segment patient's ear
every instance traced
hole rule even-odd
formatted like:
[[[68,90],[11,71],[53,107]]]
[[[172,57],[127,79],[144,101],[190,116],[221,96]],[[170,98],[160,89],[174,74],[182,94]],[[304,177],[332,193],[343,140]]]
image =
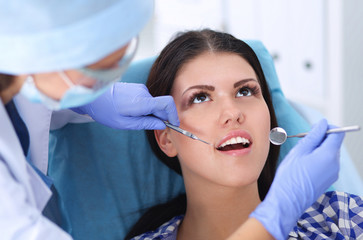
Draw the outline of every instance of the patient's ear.
[[[167,127],[166,129],[162,130],[154,130],[154,134],[157,142],[161,150],[169,157],[175,157],[177,154],[176,148],[175,148],[173,143],[171,140],[169,130]]]

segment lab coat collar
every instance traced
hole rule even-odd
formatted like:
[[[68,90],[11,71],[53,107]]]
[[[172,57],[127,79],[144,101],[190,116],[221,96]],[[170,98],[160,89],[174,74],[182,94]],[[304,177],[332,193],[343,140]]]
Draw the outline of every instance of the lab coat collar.
[[[26,160],[24,155],[19,141],[17,137],[13,126],[9,118],[5,108],[0,98],[0,117],[1,121],[0,128],[0,160],[4,161],[15,180],[23,186],[26,192],[27,200],[30,204],[34,206],[41,211],[45,206],[49,199],[51,195],[51,191],[39,176],[29,164]]]

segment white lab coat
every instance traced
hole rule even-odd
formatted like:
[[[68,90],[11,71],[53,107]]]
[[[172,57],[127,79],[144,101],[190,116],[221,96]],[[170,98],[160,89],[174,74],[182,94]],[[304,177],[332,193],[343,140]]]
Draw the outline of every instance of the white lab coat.
[[[81,123],[94,121],[89,116],[78,114],[70,110],[52,111],[46,108],[44,105],[31,102],[22,95],[18,94],[14,98],[17,109],[22,119],[25,123],[29,132],[30,140],[29,153],[29,157],[33,165],[35,165],[39,170],[45,174],[47,174],[48,164],[49,138],[49,131],[63,127],[66,123]]]
[[[28,239],[41,240],[46,239],[65,240],[72,239],[69,235],[42,215],[42,211],[51,195],[51,192],[44,182],[27,162],[24,156],[20,143],[2,102],[0,101],[0,230],[1,239]]]

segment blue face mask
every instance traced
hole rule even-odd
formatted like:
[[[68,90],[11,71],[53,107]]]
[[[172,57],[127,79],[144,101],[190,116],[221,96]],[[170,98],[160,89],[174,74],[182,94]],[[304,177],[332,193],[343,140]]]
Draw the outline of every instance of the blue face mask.
[[[80,85],[73,85],[65,92],[63,96],[59,101],[51,98],[38,90],[35,84],[32,76],[28,76],[23,85],[19,93],[28,98],[31,102],[40,103],[44,104],[48,109],[55,110],[65,109],[73,107],[76,107],[84,105],[93,101],[106,91],[109,85],[103,87],[97,90],[90,89]]]

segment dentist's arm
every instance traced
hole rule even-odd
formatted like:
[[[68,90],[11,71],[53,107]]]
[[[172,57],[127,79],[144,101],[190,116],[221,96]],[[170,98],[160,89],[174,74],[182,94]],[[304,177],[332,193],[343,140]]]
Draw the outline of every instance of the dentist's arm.
[[[275,239],[286,239],[289,233],[296,224],[298,219],[308,207],[310,207],[318,198],[322,194],[337,180],[339,171],[339,151],[344,137],[344,133],[326,134],[328,127],[326,120],[322,120],[292,149],[282,162],[278,168],[273,182],[267,195],[260,205],[254,210],[245,224],[238,229],[228,240],[241,239],[271,239],[272,235]]]
[[[112,128],[119,129],[139,130],[146,129],[165,129],[164,119],[175,125],[179,126],[179,121],[174,101],[171,96],[152,97],[148,91],[145,85],[133,83],[123,83],[117,82],[101,96],[92,103],[72,109],[74,111],[81,114],[87,114],[96,121]]]

